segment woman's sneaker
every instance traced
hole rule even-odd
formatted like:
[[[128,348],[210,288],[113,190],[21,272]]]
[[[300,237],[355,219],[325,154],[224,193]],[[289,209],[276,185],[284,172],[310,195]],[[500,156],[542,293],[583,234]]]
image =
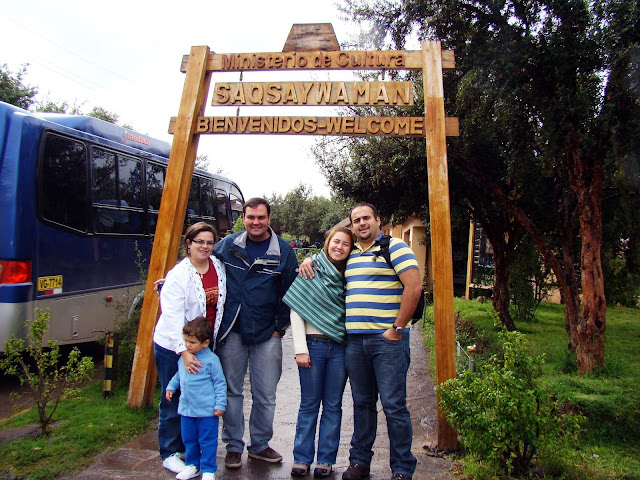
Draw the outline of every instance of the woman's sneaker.
[[[186,465],[184,469],[179,473],[176,475],[176,479],[179,480],[188,480],[192,478],[198,477],[200,474],[200,469],[198,468],[194,465]]]
[[[174,473],[180,473],[185,467],[185,463],[180,457],[179,453],[174,453],[163,460],[163,467],[170,471]]]
[[[208,472],[202,474],[202,480],[215,480],[215,473],[208,473]]]

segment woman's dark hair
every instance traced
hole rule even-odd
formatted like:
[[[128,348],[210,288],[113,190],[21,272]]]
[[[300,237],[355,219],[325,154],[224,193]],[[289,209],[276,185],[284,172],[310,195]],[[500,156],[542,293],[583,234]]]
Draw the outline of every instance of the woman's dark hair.
[[[205,222],[197,222],[189,227],[186,231],[184,237],[182,244],[182,248],[186,256],[189,256],[188,246],[187,241],[192,241],[199,234],[203,232],[211,232],[213,235],[213,240],[215,244],[219,238],[217,232],[213,226]]]
[[[183,328],[183,334],[196,337],[200,342],[204,342],[207,340],[212,340],[213,329],[210,323],[206,318],[200,316],[186,323]]]

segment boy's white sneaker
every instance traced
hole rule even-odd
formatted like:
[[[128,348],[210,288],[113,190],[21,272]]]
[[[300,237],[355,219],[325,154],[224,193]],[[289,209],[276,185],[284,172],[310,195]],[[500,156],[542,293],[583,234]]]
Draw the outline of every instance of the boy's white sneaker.
[[[168,457],[163,460],[163,467],[170,471],[174,473],[180,473],[185,467],[184,461],[180,458],[179,453],[174,453]]]
[[[215,480],[215,473],[211,473],[207,472],[202,474],[202,480]]]
[[[194,465],[186,465],[183,470],[176,475],[176,480],[188,480],[192,478],[198,477],[200,474],[200,470]]]

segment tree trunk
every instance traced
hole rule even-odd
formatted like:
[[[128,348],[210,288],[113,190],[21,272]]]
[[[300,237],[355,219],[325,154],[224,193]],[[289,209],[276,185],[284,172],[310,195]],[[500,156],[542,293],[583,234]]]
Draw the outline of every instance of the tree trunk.
[[[601,176],[596,165],[593,174],[591,188],[583,191],[581,200],[582,206],[580,219],[581,233],[581,267],[582,311],[571,331],[572,343],[576,345],[576,356],[578,372],[582,374],[590,373],[595,368],[601,367],[605,360],[606,302],[604,290],[604,282],[601,259],[602,237],[601,184]]]
[[[594,238],[595,234],[592,230],[583,228],[582,243],[583,247],[582,258],[582,290],[583,294],[582,311],[571,331],[572,344],[576,345],[576,357],[578,372],[582,374],[590,373],[594,368],[600,367],[604,364],[605,354],[606,306],[604,291],[604,284],[600,260],[600,243]]]
[[[604,154],[597,154],[590,160],[586,158],[577,147],[578,128],[572,128],[570,148],[566,158],[569,168],[570,185],[578,200],[578,206],[581,240],[581,266],[582,312],[570,327],[571,344],[575,347],[578,374],[587,374],[604,364],[605,356],[606,306],[601,258],[602,236],[602,199]]]
[[[480,222],[492,248],[494,257],[494,285],[492,301],[492,305],[497,314],[502,325],[509,331],[515,331],[516,327],[509,311],[510,300],[509,285],[509,279],[512,262],[512,255],[509,255],[509,245],[506,238],[514,238],[514,233],[507,219],[503,219],[502,223],[497,222],[498,218],[493,218],[492,222],[488,221],[484,223]]]
[[[494,255],[494,289],[492,302],[501,323],[508,331],[515,331],[516,327],[510,314],[509,309],[510,298],[508,285],[509,275],[506,247],[503,242],[499,241],[491,242]]]

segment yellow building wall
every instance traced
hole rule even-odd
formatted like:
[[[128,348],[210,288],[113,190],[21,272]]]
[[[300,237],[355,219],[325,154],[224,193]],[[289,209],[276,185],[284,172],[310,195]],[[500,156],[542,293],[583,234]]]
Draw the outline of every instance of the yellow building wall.
[[[402,240],[411,248],[418,262],[420,274],[420,278],[428,285],[432,283],[433,272],[432,271],[430,248],[427,244],[429,243],[429,239],[425,237],[426,230],[422,222],[418,217],[412,216],[406,220],[403,224],[394,226],[390,224],[385,225],[382,229],[383,233],[388,234],[395,238]]]

